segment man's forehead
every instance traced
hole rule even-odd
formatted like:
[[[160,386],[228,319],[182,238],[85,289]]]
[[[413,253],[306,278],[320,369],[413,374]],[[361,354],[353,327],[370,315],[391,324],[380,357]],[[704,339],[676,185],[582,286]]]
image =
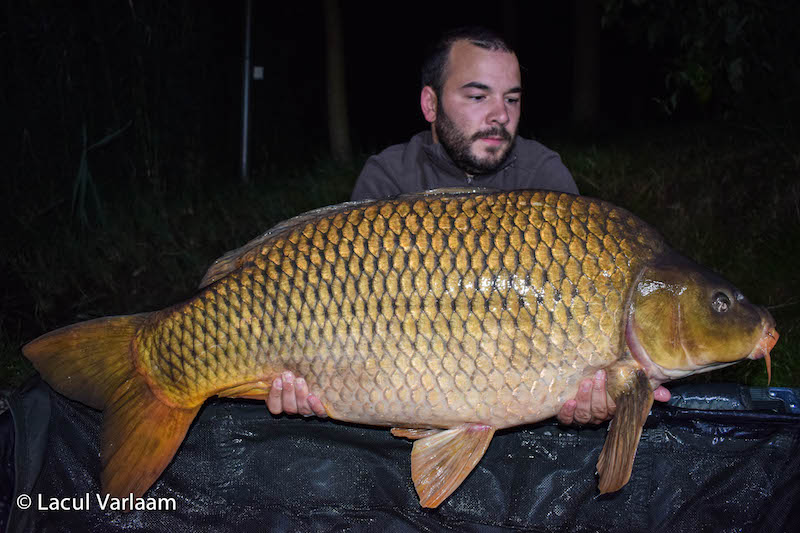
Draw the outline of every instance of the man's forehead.
[[[445,84],[455,88],[470,84],[482,84],[497,90],[507,91],[521,86],[519,65],[516,55],[512,52],[508,52],[500,50],[488,50],[472,43],[467,40],[459,40],[452,45],[448,59]]]

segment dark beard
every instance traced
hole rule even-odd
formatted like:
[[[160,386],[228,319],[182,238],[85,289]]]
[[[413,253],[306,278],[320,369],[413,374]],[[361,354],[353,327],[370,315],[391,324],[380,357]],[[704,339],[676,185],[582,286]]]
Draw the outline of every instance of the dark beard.
[[[469,138],[460,131],[445,112],[444,112],[440,99],[437,105],[437,119],[434,124],[439,143],[458,168],[471,175],[487,174],[493,172],[502,166],[508,158],[514,145],[515,138],[502,126],[498,126],[477,132]],[[480,159],[471,153],[470,148],[473,142],[484,137],[498,137],[511,142],[504,147],[493,147],[486,149],[491,154],[497,153],[505,148],[505,152],[497,160]]]

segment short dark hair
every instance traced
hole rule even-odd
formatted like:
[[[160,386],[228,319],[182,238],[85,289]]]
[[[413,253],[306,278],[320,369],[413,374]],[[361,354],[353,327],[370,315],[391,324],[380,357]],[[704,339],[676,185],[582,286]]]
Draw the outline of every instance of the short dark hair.
[[[467,26],[453,29],[446,32],[429,48],[422,65],[421,74],[421,87],[431,86],[439,96],[444,83],[445,73],[450,51],[454,43],[461,40],[465,40],[476,46],[492,51],[498,51],[514,53],[513,50],[501,36],[492,30],[478,26]]]

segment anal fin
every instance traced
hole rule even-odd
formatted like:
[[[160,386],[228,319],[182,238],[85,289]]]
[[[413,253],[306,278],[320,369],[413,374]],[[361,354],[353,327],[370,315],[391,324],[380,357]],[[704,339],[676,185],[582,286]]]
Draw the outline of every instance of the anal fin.
[[[417,439],[413,446],[411,457],[412,478],[422,507],[435,508],[459,487],[485,453],[495,431],[494,427],[482,424],[468,423],[445,431],[404,428],[391,430],[394,435],[413,439]]]
[[[646,375],[641,369],[629,373],[624,379],[616,381],[611,377],[609,383],[609,390],[616,404],[616,414],[611,423],[608,435],[597,464],[597,470],[599,477],[599,489],[601,494],[614,492],[622,488],[629,481],[638,444],[641,437],[642,429],[653,403],[653,392]]]
[[[394,437],[406,438],[410,440],[415,440],[431,436],[444,431],[440,429],[414,428],[392,428],[391,432]]]

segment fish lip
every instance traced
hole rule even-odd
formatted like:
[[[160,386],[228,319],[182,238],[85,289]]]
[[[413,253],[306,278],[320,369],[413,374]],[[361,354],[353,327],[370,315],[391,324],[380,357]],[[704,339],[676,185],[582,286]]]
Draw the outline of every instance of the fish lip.
[[[768,384],[771,383],[771,363],[770,352],[777,342],[780,336],[775,328],[775,321],[768,312],[764,308],[760,308],[763,322],[763,327],[762,334],[759,341],[755,346],[747,358],[752,360],[765,359],[765,363],[768,377]]]
[[[777,343],[780,336],[775,327],[775,322],[771,315],[763,308],[758,309],[762,315],[762,319],[763,327],[759,342],[754,347],[746,359],[756,360],[764,358],[768,358],[772,349]]]

